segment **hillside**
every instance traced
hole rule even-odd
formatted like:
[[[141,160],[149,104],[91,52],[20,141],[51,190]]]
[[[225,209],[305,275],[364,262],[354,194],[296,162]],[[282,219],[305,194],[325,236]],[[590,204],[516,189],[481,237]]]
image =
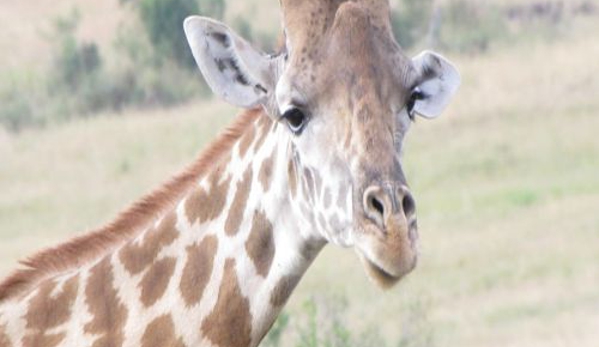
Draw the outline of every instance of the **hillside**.
[[[15,69],[21,70],[41,68],[50,56],[50,47],[48,35],[52,32],[53,22],[57,17],[68,15],[73,9],[77,9],[81,15],[81,24],[78,31],[80,40],[97,42],[103,50],[111,50],[115,35],[120,23],[135,20],[134,14],[119,4],[119,0],[90,1],[70,0],[39,0],[35,1],[6,1],[0,2],[0,23],[3,23],[3,29],[0,33],[0,52],[11,52],[0,56],[0,73]],[[280,18],[277,0],[240,0],[238,1],[227,1],[226,20],[229,24],[240,18],[245,18],[259,35],[269,35],[276,38],[280,30]],[[515,6],[528,6],[544,3],[538,0],[493,0],[484,2],[504,7]],[[393,7],[398,8],[398,0],[391,0]],[[451,0],[437,0],[438,3],[445,3]],[[577,4],[586,2],[579,0],[572,2]],[[466,0],[473,2],[477,0]]]
[[[0,23],[3,23],[3,29],[0,33],[0,52],[11,52],[0,56],[0,74],[12,70],[42,69],[51,57],[51,35],[53,31],[53,24],[57,17],[64,17],[76,10],[80,13],[81,21],[77,31],[79,40],[98,43],[102,50],[111,51],[120,24],[135,20],[135,14],[128,8],[119,4],[119,0],[90,1],[70,0],[38,0],[34,2],[28,1],[0,1]],[[259,34],[270,33],[276,36],[280,27],[278,6],[257,6],[256,2],[265,3],[259,0],[230,2],[227,8],[226,17],[230,22],[240,17],[258,19],[250,24]]]

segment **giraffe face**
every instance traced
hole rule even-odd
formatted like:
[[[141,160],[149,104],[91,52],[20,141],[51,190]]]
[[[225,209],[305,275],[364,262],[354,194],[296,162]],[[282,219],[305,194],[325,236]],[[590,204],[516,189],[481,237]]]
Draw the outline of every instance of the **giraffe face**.
[[[277,57],[267,57],[254,50],[244,41],[220,23],[197,17],[187,20],[185,27],[196,61],[214,91],[234,104],[245,107],[262,105],[272,118],[280,122],[287,128],[294,169],[298,174],[298,205],[320,236],[332,243],[354,247],[364,264],[368,274],[382,287],[389,287],[413,269],[417,260],[417,237],[416,206],[402,169],[401,158],[403,141],[415,115],[433,119],[440,114],[459,85],[459,75],[453,66],[441,56],[431,52],[425,52],[412,59],[407,58],[394,39],[387,20],[379,20],[368,7],[358,2],[333,1],[330,12],[307,11],[315,18],[305,20],[303,35],[294,35],[288,26],[287,52]],[[295,2],[293,6],[303,6],[311,1]],[[295,17],[290,23],[303,22]]]

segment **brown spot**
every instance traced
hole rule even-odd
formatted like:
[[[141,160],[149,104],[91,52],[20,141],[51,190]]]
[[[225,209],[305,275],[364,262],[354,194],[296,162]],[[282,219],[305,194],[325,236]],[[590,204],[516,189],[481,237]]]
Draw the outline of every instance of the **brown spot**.
[[[165,314],[154,319],[146,328],[141,340],[141,347],[184,347],[185,345],[182,340],[182,338],[176,338],[174,323],[170,314]]]
[[[276,153],[273,153],[273,155],[265,159],[261,166],[259,174],[259,180],[263,187],[266,193],[270,188],[270,184],[272,180],[273,174],[273,168],[275,164],[276,158]]]
[[[297,193],[297,175],[295,167],[295,163],[294,160],[289,160],[288,165],[288,173],[289,187],[292,198],[296,198],[295,197]]]
[[[301,254],[304,259],[310,261],[312,261],[318,254],[324,245],[324,243],[320,242],[308,242],[303,245],[300,249]]]
[[[270,128],[272,124],[272,121],[267,117],[262,117],[262,118],[259,123],[259,127],[258,131],[260,136],[257,141],[255,145],[255,151],[257,151],[263,144],[267,137],[270,132]]]
[[[12,345],[8,336],[6,332],[6,326],[4,325],[0,325],[0,347],[11,347]]]
[[[249,346],[251,342],[251,326],[252,316],[250,311],[249,300],[242,295],[235,269],[235,259],[227,259],[225,263],[223,278],[219,289],[218,300],[212,312],[205,319],[202,323],[201,328],[203,335],[207,338],[215,345],[222,347],[240,347]]]
[[[264,117],[259,117],[257,123],[258,129],[267,132],[270,127],[271,124],[273,123],[269,116],[265,114]]]
[[[301,277],[297,275],[288,275],[281,278],[274,288],[270,298],[270,302],[273,306],[278,307],[286,303],[287,299],[288,299],[298,283]]]
[[[93,319],[84,326],[85,333],[99,335],[91,347],[121,346],[124,340],[123,329],[127,319],[128,312],[125,306],[121,303],[114,285],[114,279],[113,270],[109,257],[106,257],[91,269],[87,285],[85,290],[86,300],[90,313],[93,315]]]
[[[311,170],[307,168],[304,169],[303,183],[303,187],[305,195],[308,199],[310,201],[314,200],[313,199],[313,179]]]
[[[119,253],[119,257],[125,268],[129,272],[134,275],[139,273],[152,264],[155,259],[162,248],[169,245],[174,242],[178,235],[176,228],[176,222],[177,218],[175,213],[171,212],[165,216],[158,226],[151,229],[145,234],[142,242],[138,243],[133,241],[124,246]]]
[[[52,334],[48,335],[44,334],[38,335],[29,335],[25,336],[22,340],[23,347],[37,347],[41,346],[46,347],[53,347],[57,346],[63,340],[66,335],[65,333],[59,333],[57,334]]]
[[[222,169],[220,168],[213,172],[209,178],[210,191],[208,192],[202,188],[196,189],[190,196],[186,202],[186,214],[191,224],[195,223],[196,221],[203,222],[212,220],[220,215],[224,209],[230,184],[231,176],[221,182],[219,182],[223,175]]]
[[[203,187],[197,187],[187,199],[185,203],[185,212],[187,217],[190,224],[192,224],[199,220],[201,214],[206,214],[208,206],[211,206],[208,203],[209,199],[209,195]]]
[[[199,245],[195,245],[187,247],[187,262],[184,268],[180,284],[180,290],[183,298],[187,305],[191,306],[198,303],[201,299],[205,288],[212,274],[214,258],[218,247],[218,239],[214,236],[206,236]]]
[[[164,295],[176,264],[176,258],[168,257],[155,262],[145,274],[140,284],[141,288],[141,302],[147,307],[153,305],[158,299]]]
[[[25,315],[26,327],[31,330],[23,339],[24,346],[55,346],[63,340],[65,334],[47,334],[46,332],[67,322],[72,313],[72,306],[76,297],[79,284],[79,276],[74,276],[65,282],[59,294],[52,295],[57,285],[54,280],[47,280],[42,283],[36,296],[30,301],[27,314]]]
[[[60,293],[53,296],[50,294],[56,289],[56,282],[53,280],[47,280],[42,283],[36,296],[30,301],[28,311],[25,317],[27,324],[27,328],[42,330],[55,327],[67,321],[71,314],[71,307],[77,294],[78,284],[78,276],[74,276],[65,283]]]
[[[243,176],[237,184],[236,189],[237,189],[226,220],[224,228],[227,235],[232,236],[238,232],[244,214],[252,183],[253,172],[251,166],[248,166]]]
[[[271,267],[275,252],[273,232],[273,227],[271,223],[263,212],[256,211],[253,218],[251,231],[245,245],[248,255],[253,262],[259,275],[266,277]]]
[[[243,135],[239,143],[239,153],[240,157],[244,157],[248,149],[252,143],[255,138],[256,134],[255,126],[253,124],[248,126],[248,132]]]

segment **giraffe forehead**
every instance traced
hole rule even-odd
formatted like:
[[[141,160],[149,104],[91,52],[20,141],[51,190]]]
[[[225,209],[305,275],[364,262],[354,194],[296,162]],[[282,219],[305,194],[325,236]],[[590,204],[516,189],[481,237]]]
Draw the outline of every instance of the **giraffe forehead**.
[[[309,99],[321,97],[328,99],[335,95],[339,96],[349,92],[365,96],[364,90],[373,90],[377,93],[367,94],[387,103],[389,95],[396,95],[400,101],[416,80],[412,61],[404,53],[394,38],[388,18],[388,5],[386,1],[369,1],[343,2],[331,12],[322,11],[321,7],[307,15],[305,26],[294,26],[296,42],[292,44],[288,72],[288,89],[296,89]]]
[[[320,57],[328,51],[331,46],[350,46],[357,54],[359,50],[372,48],[372,42],[384,46],[395,46],[388,17],[374,15],[371,8],[362,4],[348,2],[334,9],[335,13],[312,11],[305,15],[304,22],[300,25],[287,26],[287,33],[292,31],[291,35],[293,42],[288,42],[292,60],[297,64],[306,61],[312,66],[317,65]],[[297,17],[297,12],[292,15]]]
[[[355,22],[361,19],[368,22],[377,24],[382,27],[389,27],[389,0],[329,0],[325,1],[319,0],[306,0],[302,1],[286,0],[281,0],[283,14],[287,37],[287,43],[294,48],[301,48],[313,46],[319,43],[328,33],[330,28],[341,22],[342,23],[347,20]],[[346,27],[358,23],[346,23]]]

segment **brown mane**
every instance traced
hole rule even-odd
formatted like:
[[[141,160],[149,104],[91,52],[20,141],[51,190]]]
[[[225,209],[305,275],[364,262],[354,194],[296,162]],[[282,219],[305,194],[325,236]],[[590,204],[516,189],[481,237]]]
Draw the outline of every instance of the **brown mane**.
[[[39,252],[20,262],[24,267],[15,271],[0,283],[0,302],[23,292],[49,275],[69,270],[97,258],[101,255],[139,234],[142,230],[153,222],[157,216],[171,208],[181,199],[183,195],[222,155],[230,150],[235,142],[240,138],[249,124],[257,119],[262,111],[257,109],[247,111],[236,117],[235,121],[208,146],[191,165],[173,177],[163,185],[145,196],[120,213],[116,219],[104,226],[72,239],[66,242]]]

